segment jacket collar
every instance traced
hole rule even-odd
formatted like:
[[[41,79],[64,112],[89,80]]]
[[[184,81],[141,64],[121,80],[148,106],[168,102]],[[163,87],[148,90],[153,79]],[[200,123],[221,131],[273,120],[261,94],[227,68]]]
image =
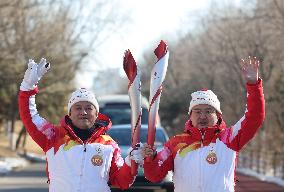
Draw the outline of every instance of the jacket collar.
[[[196,127],[193,126],[191,121],[190,119],[185,123],[185,127],[184,132],[187,133],[197,140],[201,140],[209,142],[213,141],[213,142],[225,131],[226,125],[222,118],[222,116],[220,116],[218,122],[215,126],[211,127],[208,127],[200,129]]]

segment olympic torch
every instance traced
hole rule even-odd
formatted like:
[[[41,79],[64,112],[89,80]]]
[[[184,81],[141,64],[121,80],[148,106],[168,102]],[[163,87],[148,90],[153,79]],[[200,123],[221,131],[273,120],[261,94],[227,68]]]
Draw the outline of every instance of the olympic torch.
[[[154,145],[156,130],[156,125],[157,121],[160,98],[162,90],[162,84],[165,78],[167,70],[169,55],[168,48],[164,41],[161,41],[157,48],[156,48],[154,52],[158,60],[155,64],[151,72],[150,91],[149,103],[150,103],[149,111],[148,128],[148,132],[147,143],[151,146],[153,147]],[[149,158],[147,158],[147,161],[149,161]]]
[[[131,140],[132,148],[135,148],[135,145],[140,142],[140,138],[141,118],[142,113],[141,104],[141,87],[140,72],[137,67],[136,63],[130,51],[131,50],[126,50],[125,53],[123,63],[124,70],[129,80],[128,88],[128,92],[130,100],[131,110]],[[132,159],[131,164],[131,174],[133,175],[137,175],[137,173],[138,165]]]

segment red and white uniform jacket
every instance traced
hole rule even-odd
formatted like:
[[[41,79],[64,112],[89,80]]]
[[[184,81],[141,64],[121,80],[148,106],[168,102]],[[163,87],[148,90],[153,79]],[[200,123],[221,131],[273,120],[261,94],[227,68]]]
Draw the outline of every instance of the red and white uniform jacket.
[[[265,104],[262,85],[262,81],[261,80],[255,85],[247,84],[247,108],[243,117],[233,126],[227,128],[222,118],[217,126],[200,129],[192,126],[191,121],[186,122],[185,133],[172,137],[164,146],[164,147],[150,163],[145,161],[144,166],[145,177],[152,182],[158,182],[164,178],[168,171],[173,170],[173,180],[175,188],[175,192],[235,192],[235,173],[237,162],[237,156],[238,152],[255,134],[264,120],[265,114]]]
[[[109,183],[122,189],[128,188],[133,182],[135,177],[131,176],[131,170],[129,166],[125,164],[123,159],[120,155],[120,150],[116,142],[109,136],[104,134],[111,127],[111,122],[108,117],[101,114],[100,113],[97,120],[106,123],[106,126],[101,126],[97,128],[89,139],[84,144],[81,139],[75,135],[72,129],[65,121],[66,117],[61,120],[60,125],[53,125],[39,115],[35,103],[35,95],[38,91],[37,87],[35,90],[29,91],[20,91],[19,96],[19,109],[21,118],[28,132],[35,142],[42,148],[46,155],[47,163],[47,170],[50,182],[49,191],[54,192],[76,192],[110,192]]]

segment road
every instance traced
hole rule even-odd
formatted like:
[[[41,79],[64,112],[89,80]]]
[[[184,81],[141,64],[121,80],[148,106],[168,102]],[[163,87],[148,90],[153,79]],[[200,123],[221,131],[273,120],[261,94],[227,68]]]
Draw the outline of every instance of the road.
[[[12,172],[7,175],[3,176],[0,176],[0,192],[48,192],[48,188],[47,179],[45,173],[45,163],[34,163],[30,164],[26,167],[22,169]],[[131,189],[133,190],[127,190],[123,192],[131,191],[134,192],[149,192],[153,190],[135,190]],[[112,189],[112,192],[117,192],[121,190]],[[163,192],[163,190],[155,190],[155,192]]]
[[[9,173],[8,175],[2,176],[0,178],[0,192],[48,192],[48,186],[46,182],[47,180],[45,174],[45,164],[43,163],[34,163],[20,170],[13,172]]]
[[[48,192],[48,185],[46,182],[47,180],[45,174],[45,163],[33,163],[28,166],[20,170],[15,171],[8,174],[4,176],[0,176],[0,192]],[[237,178],[238,182],[237,183],[236,192],[260,192],[258,191],[265,192],[284,192],[284,188],[274,184],[261,181],[252,177],[246,176],[241,174],[237,174]],[[128,190],[123,192],[129,191],[136,192],[140,192],[153,191],[151,190]],[[161,192],[164,190],[155,190],[155,192]],[[111,191],[115,192],[118,190],[113,190]]]

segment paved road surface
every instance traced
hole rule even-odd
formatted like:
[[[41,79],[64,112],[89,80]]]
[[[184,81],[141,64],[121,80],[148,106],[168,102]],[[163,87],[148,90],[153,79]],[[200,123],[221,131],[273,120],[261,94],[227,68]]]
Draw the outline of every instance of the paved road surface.
[[[48,186],[46,182],[47,181],[44,170],[45,170],[45,164],[43,163],[33,163],[25,168],[8,174],[9,175],[1,176],[0,179],[0,192],[48,192]]]
[[[48,192],[48,186],[46,182],[45,169],[45,163],[33,163],[25,168],[11,173],[5,176],[0,176],[0,192]],[[236,192],[284,192],[284,188],[274,184],[261,181],[251,177],[239,174],[237,174],[238,183],[237,183]],[[139,192],[146,192],[151,190],[128,190],[126,191]],[[164,190],[157,190],[155,192],[161,192]],[[112,190],[114,192],[117,190]]]

